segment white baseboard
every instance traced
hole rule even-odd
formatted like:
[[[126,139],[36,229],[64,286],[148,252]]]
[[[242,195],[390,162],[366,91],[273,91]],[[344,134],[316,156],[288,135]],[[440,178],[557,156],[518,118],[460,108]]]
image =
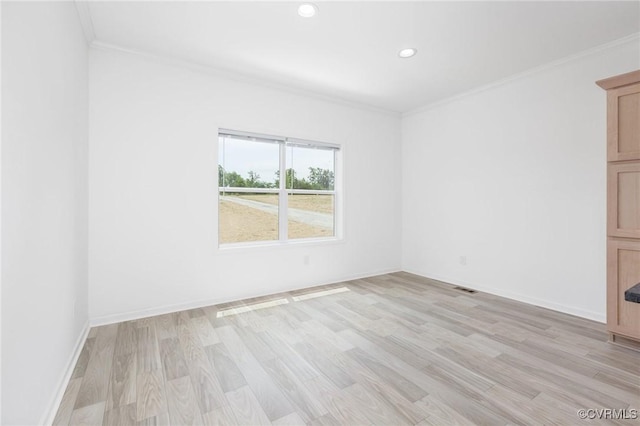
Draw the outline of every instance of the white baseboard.
[[[430,279],[453,285],[461,286],[514,300],[568,314],[595,321],[602,323],[606,323],[606,315],[602,313],[586,310],[576,307],[557,303],[549,300],[541,299],[518,293],[510,292],[476,283],[440,276],[439,275],[420,272],[406,268],[403,268],[404,271]]]
[[[198,308],[252,298],[266,296],[283,292],[291,291],[332,284],[358,279],[402,271],[398,268],[392,268],[365,273],[344,276],[327,282],[321,282],[279,289],[274,289],[274,291],[263,293],[252,293],[239,295],[230,299],[207,299],[169,305],[102,316],[91,318],[90,323],[91,327],[99,326],[138,319],[186,310]]]
[[[58,383],[57,390],[49,404],[47,409],[44,413],[39,424],[48,426],[52,424],[68,384],[83,347],[89,332],[90,324],[88,320],[87,320],[75,344],[74,349]]]

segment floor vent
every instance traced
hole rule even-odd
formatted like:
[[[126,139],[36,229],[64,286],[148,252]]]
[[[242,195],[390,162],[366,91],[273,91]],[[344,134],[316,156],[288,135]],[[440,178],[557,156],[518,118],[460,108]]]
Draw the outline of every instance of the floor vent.
[[[475,290],[470,289],[462,287],[457,286],[453,288],[456,290],[458,290],[466,293],[473,294],[477,293],[477,291]]]

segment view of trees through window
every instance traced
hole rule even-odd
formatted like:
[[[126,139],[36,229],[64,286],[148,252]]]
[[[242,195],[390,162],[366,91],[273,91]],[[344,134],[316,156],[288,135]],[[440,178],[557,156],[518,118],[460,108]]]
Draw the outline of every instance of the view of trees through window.
[[[286,177],[285,184],[287,189],[326,190],[334,190],[334,171],[327,169],[322,169],[318,167],[309,167],[309,172],[308,177],[299,179],[294,169],[290,168],[286,169]],[[252,170],[248,171],[245,177],[234,171],[226,171],[222,165],[218,165],[218,179],[221,187],[242,188],[279,188],[280,184],[279,170],[275,172],[275,178],[271,181],[266,181],[256,172]]]
[[[232,135],[220,134],[219,139],[219,162],[218,166],[219,198],[219,244],[310,238],[330,237],[335,235],[335,149],[313,144],[300,145],[290,145],[283,141],[267,141]],[[279,187],[281,172],[285,176],[284,188]],[[281,170],[281,159],[283,155],[285,161]],[[284,204],[287,211],[280,211]]]

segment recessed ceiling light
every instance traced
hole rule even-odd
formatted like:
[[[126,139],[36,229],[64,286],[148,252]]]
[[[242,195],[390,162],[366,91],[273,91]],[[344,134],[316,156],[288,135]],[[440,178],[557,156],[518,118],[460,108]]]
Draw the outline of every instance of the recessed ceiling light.
[[[313,4],[309,3],[304,3],[299,6],[298,10],[298,14],[302,17],[309,18],[309,17],[313,17],[317,12],[317,8],[318,7]]]
[[[407,48],[399,51],[398,56],[401,58],[408,58],[412,57],[417,53],[417,49],[413,48]]]

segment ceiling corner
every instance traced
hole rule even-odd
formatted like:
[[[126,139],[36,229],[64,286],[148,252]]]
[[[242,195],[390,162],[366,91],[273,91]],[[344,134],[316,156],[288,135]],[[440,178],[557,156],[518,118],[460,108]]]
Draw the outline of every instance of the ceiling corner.
[[[79,19],[81,25],[88,45],[91,45],[96,39],[96,37],[92,19],[89,7],[89,1],[83,0],[74,0],[75,7],[78,13]]]

